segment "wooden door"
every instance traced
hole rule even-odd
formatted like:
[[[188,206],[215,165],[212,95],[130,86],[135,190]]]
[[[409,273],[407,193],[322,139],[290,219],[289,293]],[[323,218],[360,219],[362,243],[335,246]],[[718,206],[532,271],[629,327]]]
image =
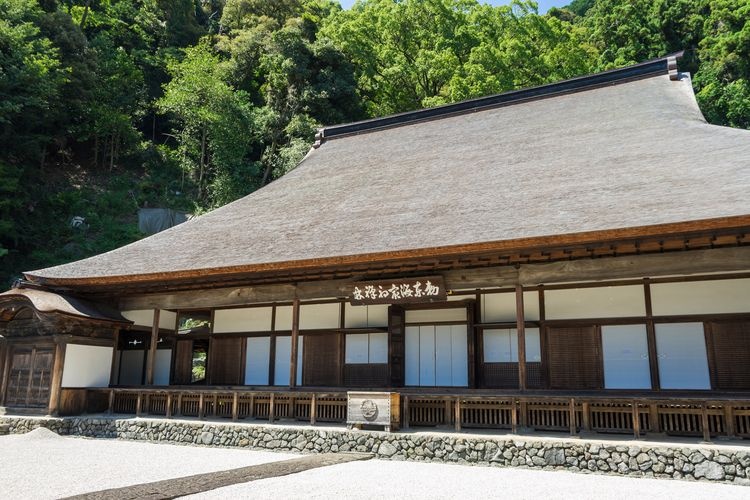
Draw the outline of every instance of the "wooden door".
[[[173,367],[172,384],[177,385],[188,385],[192,383],[192,369],[193,347],[193,341],[189,339],[180,339],[175,342],[175,348],[173,358]]]
[[[736,322],[716,322],[708,323],[709,343],[709,356],[711,360],[714,388],[724,390],[750,390],[750,322]]]
[[[6,405],[12,407],[48,407],[51,386],[51,375],[54,359],[54,350],[50,348],[22,348],[13,350],[10,362],[9,378],[7,386]]]
[[[240,337],[232,338],[214,338],[211,344],[210,353],[211,359],[209,363],[210,371],[209,383],[213,385],[242,385],[244,343],[244,339]]]
[[[304,335],[304,340],[302,374],[303,385],[308,386],[333,387],[341,385],[340,374],[340,360],[339,333]]]
[[[549,366],[550,387],[554,389],[601,389],[603,385],[603,370],[601,356],[601,341],[599,330],[596,326],[584,326],[580,327],[548,327],[547,343]]]

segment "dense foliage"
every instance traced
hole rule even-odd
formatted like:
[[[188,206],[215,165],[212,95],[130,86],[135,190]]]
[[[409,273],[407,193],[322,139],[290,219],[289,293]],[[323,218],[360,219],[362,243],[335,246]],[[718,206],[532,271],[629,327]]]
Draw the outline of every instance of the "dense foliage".
[[[56,264],[104,251],[139,238],[136,221],[137,207],[156,206],[200,212],[225,204],[259,188],[293,168],[307,152],[318,126],[414,109],[553,81],[638,62],[684,49],[683,69],[691,72],[702,111],[712,123],[750,128],[750,3],[746,0],[573,0],[569,6],[539,16],[534,3],[522,0],[496,8],[472,0],[361,0],[347,12],[331,0],[0,0],[0,283],[4,289],[21,271]]]

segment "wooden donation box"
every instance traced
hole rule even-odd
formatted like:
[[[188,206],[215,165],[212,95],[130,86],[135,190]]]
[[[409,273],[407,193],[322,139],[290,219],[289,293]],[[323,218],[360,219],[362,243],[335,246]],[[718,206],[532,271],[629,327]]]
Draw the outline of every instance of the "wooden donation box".
[[[353,426],[370,425],[383,426],[387,432],[398,430],[400,419],[400,397],[398,393],[382,392],[347,392],[347,423],[350,428]]]

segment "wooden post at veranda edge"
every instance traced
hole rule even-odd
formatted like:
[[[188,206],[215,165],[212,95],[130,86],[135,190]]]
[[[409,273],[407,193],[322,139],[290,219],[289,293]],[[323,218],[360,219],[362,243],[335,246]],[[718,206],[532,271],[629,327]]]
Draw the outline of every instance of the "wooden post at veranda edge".
[[[48,414],[52,416],[58,416],[59,414],[60,399],[62,390],[62,384],[63,370],[65,358],[66,346],[65,342],[57,342],[55,348],[52,372],[50,396],[48,408]]]
[[[300,300],[295,297],[293,302],[292,317],[291,350],[290,348],[290,370],[289,387],[292,388],[296,387],[297,375],[298,340],[299,336]]]
[[[153,322],[146,369],[146,377],[145,386],[151,386],[154,384],[155,360],[157,347],[159,336],[160,309],[154,309],[153,316]]]
[[[516,323],[517,331],[518,353],[518,364],[519,390],[523,391],[526,390],[526,361],[525,338],[525,315],[523,297],[523,287],[518,283],[515,288],[516,294]]]

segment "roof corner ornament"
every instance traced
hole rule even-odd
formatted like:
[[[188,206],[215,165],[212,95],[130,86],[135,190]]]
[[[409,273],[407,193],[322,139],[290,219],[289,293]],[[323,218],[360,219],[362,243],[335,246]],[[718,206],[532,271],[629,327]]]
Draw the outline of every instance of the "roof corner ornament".
[[[671,56],[667,58],[667,67],[670,80],[674,81],[679,80],[679,73],[677,67],[677,56]]]
[[[326,129],[320,128],[317,132],[315,136],[315,141],[312,147],[315,149],[319,148],[322,144],[324,140],[324,130]]]

